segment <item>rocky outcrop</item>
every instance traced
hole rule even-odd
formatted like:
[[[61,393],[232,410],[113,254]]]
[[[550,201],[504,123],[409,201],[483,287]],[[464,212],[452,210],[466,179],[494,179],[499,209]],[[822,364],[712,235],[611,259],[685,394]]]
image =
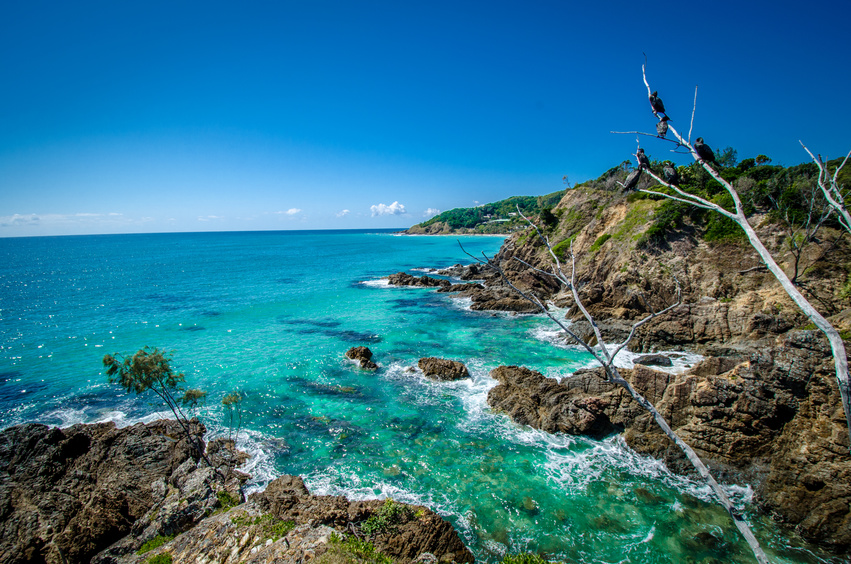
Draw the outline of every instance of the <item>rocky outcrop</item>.
[[[388,276],[388,281],[389,285],[402,286],[429,287],[447,287],[451,285],[451,281],[444,279],[438,279],[424,275],[420,277],[416,277],[412,275],[402,272],[401,272]]]
[[[355,534],[370,541],[380,551],[403,563],[419,558],[472,563],[473,558],[450,524],[423,506],[410,506],[390,501],[352,501],[340,496],[311,496],[300,477],[282,476],[246,501],[240,497],[239,482],[246,476],[236,471],[223,472],[199,462],[176,421],[159,421],[118,429],[112,423],[75,426],[62,430],[31,423],[0,432],[0,562],[90,563],[99,564],[140,563],[166,551],[175,563],[204,561],[253,562],[302,562],[330,550],[346,549],[332,538]],[[206,454],[211,461],[244,459],[228,440],[219,440]],[[204,426],[194,419],[190,427],[194,439],[201,442]],[[158,539],[161,546],[140,554]]]
[[[63,430],[30,423],[0,432],[0,561],[88,562],[95,554],[129,533],[132,527],[155,506],[174,494],[189,495],[188,503],[175,505],[169,514],[161,516],[162,526],[171,531],[178,531],[196,521],[216,500],[216,490],[225,488],[209,467],[198,473],[194,453],[179,425],[173,421],[160,421],[147,425],[140,424],[118,430],[114,424],[76,425]],[[206,429],[194,419],[190,430],[199,442]]]
[[[804,538],[844,551],[851,546],[851,462],[847,432],[829,350],[818,334],[810,331],[794,332],[744,360],[734,357],[708,359],[685,374],[672,375],[641,366],[620,372],[640,393],[653,403],[674,429],[722,479],[755,484],[757,504],[777,519],[795,527]],[[548,431],[599,436],[622,430],[627,443],[636,450],[664,460],[674,471],[691,472],[690,464],[626,391],[605,381],[601,370],[583,370],[558,382],[521,367],[499,367],[491,375],[501,383],[489,392],[488,403],[495,409],[506,412],[518,422]]]
[[[131,554],[112,562],[124,564],[139,564],[160,553],[168,553],[175,564],[196,562],[200,554],[209,562],[251,563],[288,562],[295,564],[318,557],[330,551],[345,551],[340,539],[352,533],[372,543],[376,550],[401,562],[409,562],[424,554],[434,555],[440,562],[473,562],[472,555],[460,540],[451,525],[425,507],[404,505],[389,500],[351,501],[341,496],[312,496],[299,477],[284,475],[270,483],[264,492],[252,494],[246,502],[221,513],[208,517],[191,529],[151,551],[141,555]]]
[[[432,357],[420,358],[417,365],[423,372],[425,376],[431,379],[443,381],[452,381],[464,378],[469,378],[470,376],[468,369],[462,362]]]
[[[640,364],[646,366],[673,367],[673,362],[671,358],[665,355],[657,354],[650,354],[637,357],[633,360],[634,364]]]
[[[502,285],[500,281],[492,275],[487,278],[491,281],[488,286],[478,283],[468,283],[454,284],[445,279],[438,279],[427,276],[415,277],[406,273],[401,272],[389,276],[388,281],[391,285],[436,288],[438,292],[452,293],[461,298],[468,298],[472,301],[471,309],[479,311],[493,311],[523,313],[535,313],[540,311],[538,306],[521,297],[509,287]],[[463,273],[471,270],[474,265],[462,268],[468,270],[457,270],[457,267],[453,267],[455,273],[460,273],[462,278],[466,276],[470,279],[481,274],[482,270],[475,270],[476,275]]]
[[[372,361],[373,353],[368,347],[362,346],[357,346],[349,349],[345,354],[346,357],[359,363],[360,367],[367,370],[378,370],[378,365]]]

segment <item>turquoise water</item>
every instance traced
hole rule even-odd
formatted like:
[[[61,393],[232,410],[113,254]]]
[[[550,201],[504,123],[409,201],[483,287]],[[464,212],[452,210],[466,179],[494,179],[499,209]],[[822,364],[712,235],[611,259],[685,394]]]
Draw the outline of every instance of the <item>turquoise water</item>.
[[[404,237],[385,232],[253,232],[0,239],[0,427],[30,421],[59,425],[110,420],[122,425],[168,415],[151,397],[126,396],[105,382],[100,358],[106,353],[131,353],[147,344],[173,351],[174,365],[186,374],[188,385],[208,391],[208,403],[199,413],[213,436],[226,433],[220,400],[236,389],[244,395],[245,422],[238,442],[253,455],[248,469],[255,490],[282,472],[302,475],[313,492],[362,498],[383,497],[427,505],[451,520],[479,561],[496,562],[507,552],[534,551],[568,562],[751,562],[752,558],[724,512],[710,503],[707,489],[667,472],[658,462],[635,455],[616,436],[603,441],[551,435],[519,426],[487,409],[488,371],[501,364],[521,364],[557,378],[591,362],[584,352],[554,344],[551,323],[539,316],[496,315],[470,311],[466,302],[428,289],[387,287],[380,277],[397,272],[470,262],[453,237]],[[776,562],[836,562],[750,511],[748,487],[732,487],[730,493],[750,516],[760,539]],[[434,384],[410,369],[424,355],[462,360],[471,370],[471,381]],[[377,373],[362,372],[343,358],[346,349],[358,345],[370,346],[381,369]],[[470,252],[495,254],[502,240],[496,237],[467,237],[460,240]]]

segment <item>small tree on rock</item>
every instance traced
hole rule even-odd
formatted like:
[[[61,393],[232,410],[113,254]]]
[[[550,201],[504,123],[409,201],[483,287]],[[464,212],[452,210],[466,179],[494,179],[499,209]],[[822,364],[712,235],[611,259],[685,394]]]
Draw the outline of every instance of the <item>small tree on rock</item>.
[[[141,394],[148,391],[155,393],[171,410],[198,456],[211,466],[201,443],[190,430],[191,423],[181,406],[195,409],[206,394],[201,390],[185,389],[181,386],[185,381],[185,374],[172,370],[170,354],[155,348],[146,347],[137,351],[131,358],[120,355],[104,355],[103,362],[109,382],[119,385],[129,393]]]

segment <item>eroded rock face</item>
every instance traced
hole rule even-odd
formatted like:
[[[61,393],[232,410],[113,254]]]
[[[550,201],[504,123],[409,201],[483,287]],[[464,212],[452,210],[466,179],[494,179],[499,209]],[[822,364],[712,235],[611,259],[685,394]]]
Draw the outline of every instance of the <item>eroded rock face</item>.
[[[462,362],[432,357],[418,359],[418,365],[426,377],[436,380],[445,381],[450,381],[470,377],[467,367]]]
[[[237,489],[245,474],[221,471],[199,463],[176,421],[161,421],[119,429],[112,424],[78,425],[62,430],[32,423],[0,432],[0,562],[90,563],[97,564],[141,563],[161,552],[170,552],[174,562],[220,561],[237,562],[304,562],[327,551],[332,533],[346,534],[385,508],[386,501],[350,501],[343,497],[311,495],[299,477],[282,476],[245,502]],[[371,540],[379,550],[405,563],[430,552],[443,562],[472,562],[473,558],[449,523],[424,507],[396,504],[397,511],[389,525],[371,533]],[[136,553],[146,542],[160,536],[175,537],[161,548],[141,555]],[[222,439],[208,455],[214,462],[234,446]],[[190,432],[200,441],[204,426],[193,419]],[[279,534],[283,521],[293,521],[295,528]],[[220,513],[225,498],[238,506]],[[235,451],[225,458],[241,461],[243,454]]]
[[[633,370],[620,370],[620,374],[653,404],[685,442],[691,446],[722,480],[756,484],[756,502],[767,512],[795,528],[806,538],[843,551],[851,547],[851,462],[847,431],[829,350],[821,337],[813,331],[798,331],[781,338],[774,346],[757,351],[749,358],[712,358],[681,375],[663,373],[639,365]],[[553,432],[601,436],[624,429],[625,440],[635,450],[662,459],[675,471],[692,472],[686,459],[625,390],[605,382],[602,370],[584,370],[558,382],[524,368],[500,366],[490,374],[501,383],[489,391],[489,405],[512,416],[517,422]]]
[[[172,421],[160,421],[149,424],[117,429],[114,424],[78,425],[62,430],[37,424],[28,424],[10,428],[0,433],[0,562],[47,561],[88,562],[92,556],[129,533],[133,524],[166,496],[169,485],[180,468],[195,464],[195,455],[178,424]],[[204,432],[204,426],[194,420],[190,429],[199,441]]]

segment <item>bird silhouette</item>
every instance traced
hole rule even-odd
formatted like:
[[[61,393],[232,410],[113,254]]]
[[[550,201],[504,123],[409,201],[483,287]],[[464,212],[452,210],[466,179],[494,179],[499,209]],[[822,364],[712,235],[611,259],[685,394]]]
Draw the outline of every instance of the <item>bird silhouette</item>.
[[[636,188],[642,172],[641,167],[628,175],[624,183],[624,189],[628,191]]]
[[[657,123],[656,127],[657,131],[657,135],[662,138],[665,138],[668,130],[668,123],[669,119],[667,116],[663,116],[661,120]]]
[[[675,185],[679,185],[679,177],[678,172],[675,166],[670,161],[666,161],[665,165],[663,169],[663,178],[668,184]]]
[[[702,137],[698,137],[695,142],[694,146],[694,150],[703,161],[708,162],[715,163],[715,154],[709,146],[705,144]]]
[[[666,115],[666,112],[663,101],[658,96],[658,91],[654,91],[649,97],[649,100],[654,113],[658,114],[660,113]]]
[[[644,148],[638,148],[636,157],[637,156],[639,163],[639,169],[649,169],[650,165],[650,162],[643,149]]]

